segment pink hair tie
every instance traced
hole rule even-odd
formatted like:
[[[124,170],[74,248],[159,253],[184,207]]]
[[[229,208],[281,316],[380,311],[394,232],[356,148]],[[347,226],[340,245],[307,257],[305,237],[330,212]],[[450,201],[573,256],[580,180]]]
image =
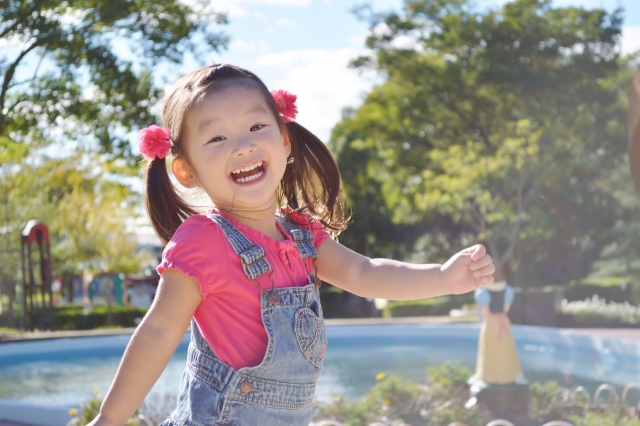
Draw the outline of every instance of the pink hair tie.
[[[279,89],[280,90],[273,90],[270,92],[273,97],[284,122],[287,123],[294,121],[298,112],[297,108],[295,104],[297,96],[287,91]]]
[[[139,131],[139,149],[144,158],[154,161],[156,157],[159,159],[163,159],[169,154],[171,147],[170,133],[168,129],[163,128],[156,125],[152,125]]]

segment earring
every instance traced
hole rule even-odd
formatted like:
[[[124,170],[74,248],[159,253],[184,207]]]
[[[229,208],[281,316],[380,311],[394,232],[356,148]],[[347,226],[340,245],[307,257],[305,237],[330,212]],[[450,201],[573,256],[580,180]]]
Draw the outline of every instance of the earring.
[[[287,162],[287,164],[293,164],[294,162],[294,157],[292,156],[290,157],[288,157]]]

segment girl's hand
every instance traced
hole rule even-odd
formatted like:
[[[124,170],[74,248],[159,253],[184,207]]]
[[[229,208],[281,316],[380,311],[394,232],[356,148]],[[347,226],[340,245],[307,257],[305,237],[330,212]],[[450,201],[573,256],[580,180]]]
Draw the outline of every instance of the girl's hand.
[[[486,252],[484,245],[479,244],[463,250],[452,257],[443,265],[440,268],[445,283],[451,294],[460,294],[469,292],[486,285],[493,283],[493,273],[496,271],[491,258]]]

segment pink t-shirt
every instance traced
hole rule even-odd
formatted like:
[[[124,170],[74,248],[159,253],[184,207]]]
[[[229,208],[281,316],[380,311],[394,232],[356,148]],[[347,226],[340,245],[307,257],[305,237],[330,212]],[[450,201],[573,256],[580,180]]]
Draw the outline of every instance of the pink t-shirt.
[[[257,285],[249,280],[242,269],[241,262],[219,226],[204,214],[198,214],[187,218],[176,231],[163,252],[163,258],[157,269],[159,275],[166,269],[177,269],[198,281],[203,300],[196,310],[194,317],[205,338],[218,357],[236,370],[260,364],[266,351],[268,338],[262,322],[260,306],[260,293]],[[237,227],[252,243],[262,247],[274,272],[272,276],[276,287],[304,286],[309,282],[303,261],[311,273],[314,269],[311,259],[302,259],[291,236],[276,222],[286,241],[277,241],[256,230],[242,224],[219,210],[213,209],[209,213],[221,214]],[[316,249],[329,236],[320,223],[309,224],[308,217],[298,213],[290,213],[290,217],[302,228],[311,229]],[[266,273],[257,278],[263,290],[269,290],[272,284]]]

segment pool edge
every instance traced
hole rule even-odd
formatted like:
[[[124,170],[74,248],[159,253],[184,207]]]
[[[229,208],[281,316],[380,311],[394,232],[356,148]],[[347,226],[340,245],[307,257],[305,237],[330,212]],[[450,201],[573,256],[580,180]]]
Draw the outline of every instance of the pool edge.
[[[0,426],[4,423],[14,424],[18,424],[26,426],[66,426],[73,417],[70,413],[71,409],[80,410],[79,406],[72,407],[49,405],[37,404],[8,400],[0,400]]]

